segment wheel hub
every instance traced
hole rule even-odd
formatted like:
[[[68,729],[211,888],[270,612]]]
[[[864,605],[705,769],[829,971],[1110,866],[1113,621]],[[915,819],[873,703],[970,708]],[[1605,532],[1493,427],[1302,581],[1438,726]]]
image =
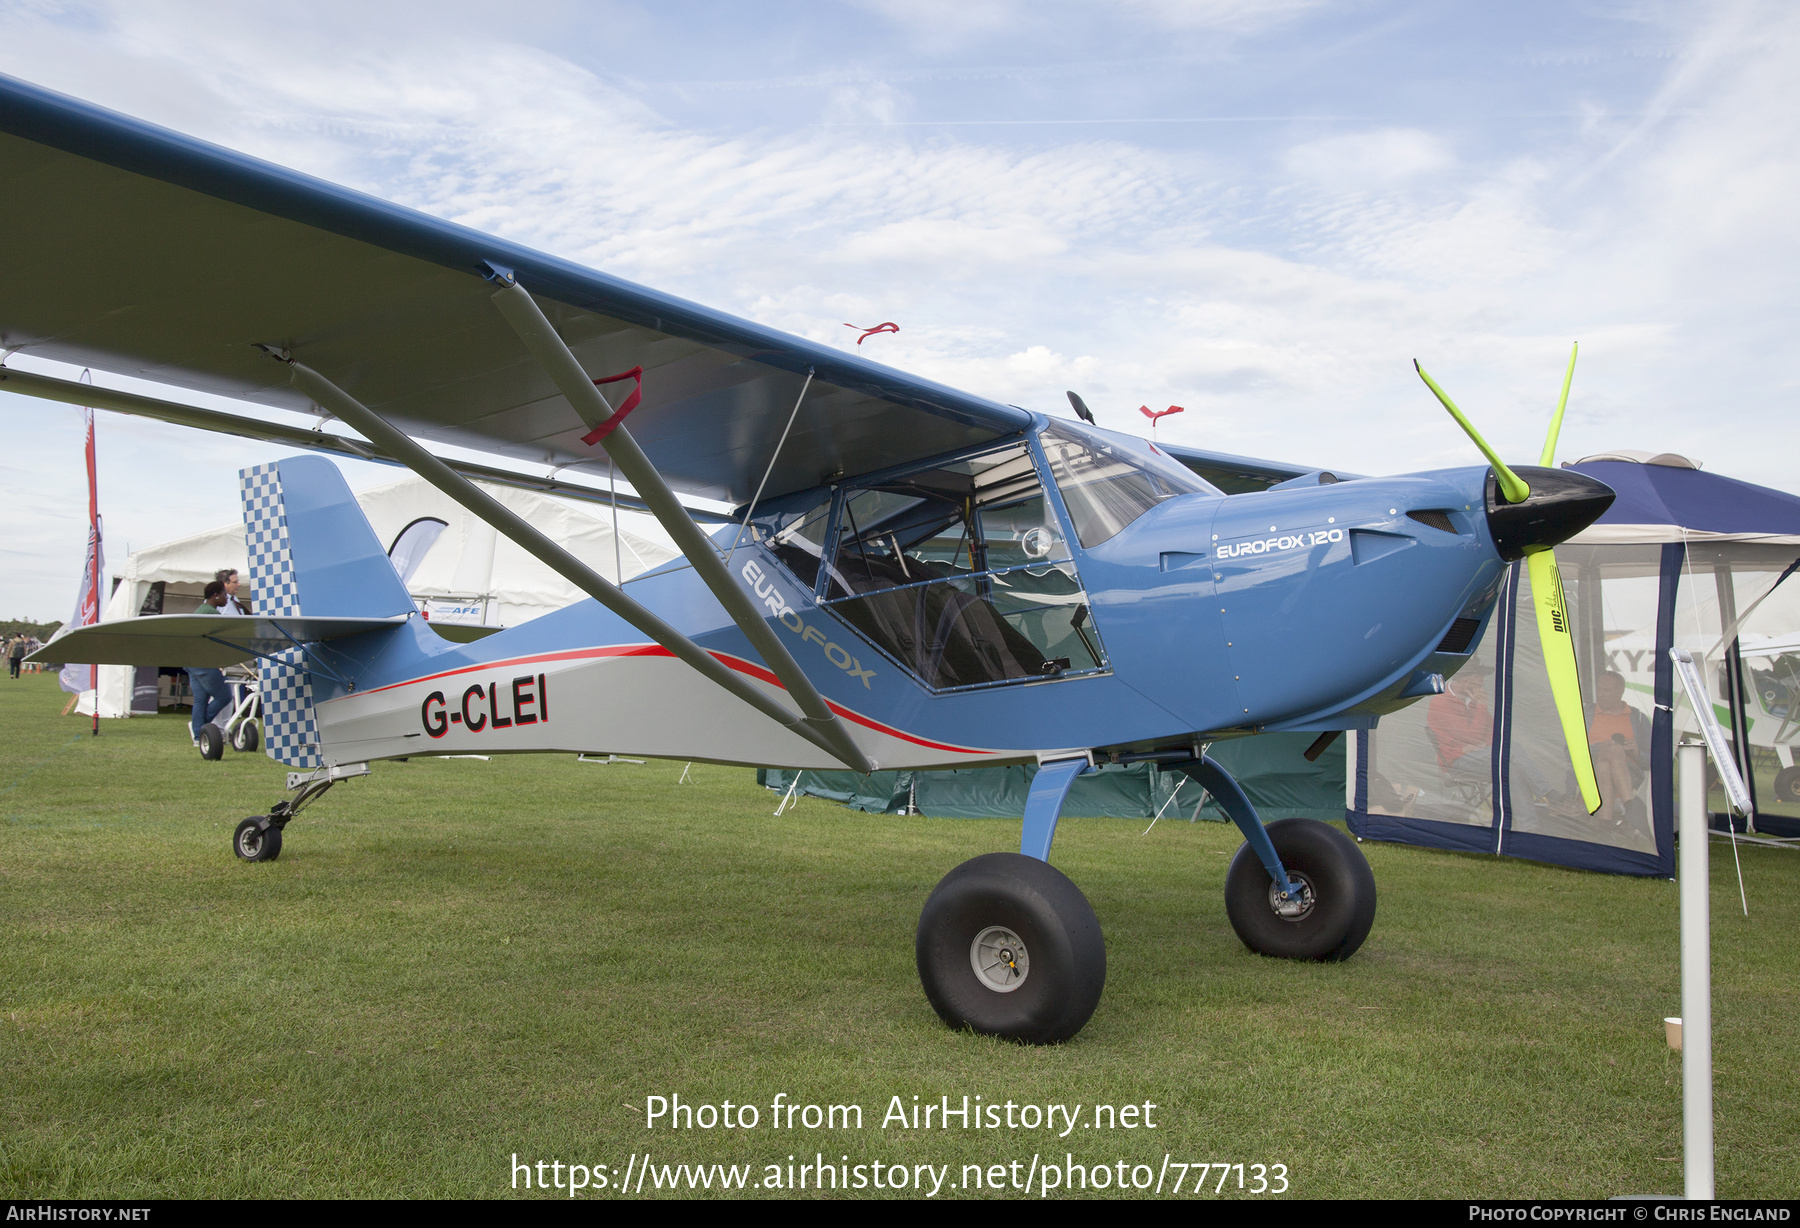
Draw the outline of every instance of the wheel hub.
[[[1305,875],[1289,872],[1288,877],[1291,883],[1299,889],[1298,899],[1283,894],[1272,880],[1269,886],[1269,901],[1271,909],[1284,920],[1294,922],[1302,920],[1312,912],[1315,904],[1315,896],[1311,882]]]
[[[1009,993],[1019,988],[1029,975],[1029,955],[1024,943],[1015,932],[1003,926],[989,926],[977,934],[970,947],[970,962],[977,978],[984,986],[998,993]]]

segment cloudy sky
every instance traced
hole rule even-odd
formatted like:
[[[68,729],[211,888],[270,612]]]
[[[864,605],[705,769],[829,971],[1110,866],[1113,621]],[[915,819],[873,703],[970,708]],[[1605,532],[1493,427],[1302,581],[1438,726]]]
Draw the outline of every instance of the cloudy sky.
[[[1001,400],[1066,415],[1065,388],[1080,390],[1107,426],[1142,429],[1138,405],[1187,407],[1159,429],[1192,445],[1374,473],[1474,462],[1474,452],[1410,372],[1419,356],[1507,455],[1535,461],[1571,340],[1583,347],[1559,460],[1620,447],[1684,452],[1729,475],[1796,491],[1796,261],[1800,232],[1800,8],[1786,4],[1570,0],[1474,5],[1447,0],[867,0],[839,3],[535,3],[91,4],[0,1],[0,71],[837,346],[855,340],[843,321],[900,323],[864,348],[883,361]],[[63,618],[72,604],[85,529],[78,410],[0,394],[0,615]],[[235,471],[274,450],[102,414],[100,444],[109,556],[237,518]],[[355,487],[392,479],[394,470],[346,464]]]

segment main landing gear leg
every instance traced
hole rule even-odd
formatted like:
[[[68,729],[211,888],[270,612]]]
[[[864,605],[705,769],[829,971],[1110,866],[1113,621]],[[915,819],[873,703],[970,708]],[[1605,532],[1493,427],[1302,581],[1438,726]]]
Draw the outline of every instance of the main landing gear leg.
[[[1373,924],[1377,889],[1368,863],[1352,840],[1327,823],[1297,817],[1264,825],[1240,785],[1215,761],[1205,756],[1175,766],[1207,790],[1247,838],[1229,866],[1226,888],[1226,911],[1235,931],[1248,948],[1262,955],[1316,961],[1345,960],[1361,946]]]
[[[950,872],[936,887],[921,913],[915,942],[920,979],[930,1002],[948,1025],[1040,1045],[1068,1040],[1081,1030],[1097,1006],[1105,980],[1105,947],[1098,920],[1082,892],[1047,860],[1060,810],[1075,777],[1091,769],[1087,757],[1043,763],[1028,794],[1020,853],[992,853],[967,861]]]
[[[370,774],[366,763],[333,766],[312,772],[289,772],[288,787],[296,796],[276,803],[267,815],[246,817],[236,828],[233,838],[233,850],[240,859],[254,862],[275,860],[280,854],[285,826],[303,810],[340,780]]]

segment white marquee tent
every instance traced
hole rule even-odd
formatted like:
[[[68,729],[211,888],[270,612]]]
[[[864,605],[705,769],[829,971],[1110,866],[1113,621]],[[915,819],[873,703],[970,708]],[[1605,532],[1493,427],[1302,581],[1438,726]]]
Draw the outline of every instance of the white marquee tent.
[[[357,494],[359,504],[406,579],[409,592],[433,620],[510,627],[582,600],[585,594],[422,479],[410,476]],[[101,619],[111,621],[147,614],[189,612],[198,607],[205,584],[223,567],[241,571],[249,597],[245,531],[239,522],[133,552],[120,570]],[[607,578],[629,579],[674,558],[677,552],[653,519],[639,513],[619,511],[619,532],[615,540],[611,512],[603,507],[587,510],[533,491],[476,483],[488,493]],[[100,715],[108,717],[130,716],[137,675],[132,667],[102,666],[99,681]],[[82,694],[78,711],[91,715],[96,692]],[[138,700],[140,711],[148,710],[148,696]]]

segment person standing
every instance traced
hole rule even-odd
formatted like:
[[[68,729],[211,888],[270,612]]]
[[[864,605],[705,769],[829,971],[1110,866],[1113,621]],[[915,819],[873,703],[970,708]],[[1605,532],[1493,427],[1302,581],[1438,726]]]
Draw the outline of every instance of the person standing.
[[[21,663],[26,651],[26,637],[21,634],[12,638],[8,648],[9,674],[10,679],[16,679],[20,678]]]
[[[198,747],[201,729],[220,713],[229,709],[231,702],[231,694],[220,669],[204,667],[187,667],[193,704],[191,723],[192,742]],[[222,581],[214,580],[205,586],[202,605],[194,612],[200,614],[219,615],[228,599]]]
[[[239,595],[240,581],[237,569],[218,569],[214,577],[222,586],[227,599],[217,612],[226,616],[248,616],[251,612],[248,598]],[[243,697],[245,683],[238,677],[228,677],[226,682],[231,708],[234,712]]]
[[[238,570],[233,569],[221,569],[216,572],[215,579],[222,584],[227,600],[219,610],[221,614],[230,616],[249,615],[251,611],[248,599],[239,595],[240,583]]]

